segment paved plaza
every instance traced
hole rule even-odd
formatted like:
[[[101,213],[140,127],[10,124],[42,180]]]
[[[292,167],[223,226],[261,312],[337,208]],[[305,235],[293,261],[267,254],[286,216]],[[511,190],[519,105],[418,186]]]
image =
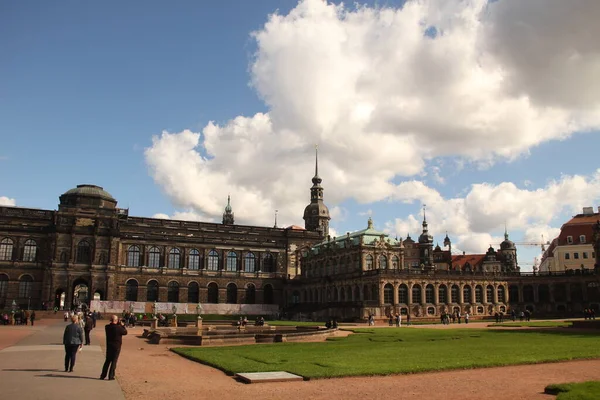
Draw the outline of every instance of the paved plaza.
[[[64,372],[64,348],[62,340],[65,323],[61,320],[46,320],[33,327],[29,326],[0,327],[0,376],[2,399],[27,399],[62,400],[66,397],[86,399],[113,399],[117,400],[125,398],[117,381],[102,381],[98,379],[104,359],[104,353],[99,343],[103,335],[103,329],[95,329],[100,335],[94,335],[91,346],[85,346],[78,354],[74,372]],[[102,321],[98,328],[103,328]]]
[[[546,384],[597,380],[600,375],[600,360],[586,360],[567,362],[403,375],[325,379],[296,382],[276,382],[253,385],[244,384],[218,370],[180,357],[170,351],[168,345],[149,345],[141,338],[142,328],[129,329],[129,334],[123,338],[123,346],[115,381],[102,381],[98,379],[103,361],[104,326],[108,321],[99,321],[96,329],[92,331],[92,346],[86,346],[78,356],[74,373],[64,373],[64,351],[61,342],[65,323],[61,320],[40,320],[35,326],[0,326],[0,392],[5,399],[63,399],[67,396],[87,399],[125,399],[129,400],[206,398],[233,399],[244,397],[267,399],[295,398],[302,399],[363,399],[367,398],[388,399],[438,399],[443,400],[460,398],[464,400],[497,399],[524,400],[539,399],[550,400],[554,398],[542,393]],[[468,325],[451,325],[452,328],[484,328],[487,323],[473,323]],[[440,325],[428,326],[449,329]]]

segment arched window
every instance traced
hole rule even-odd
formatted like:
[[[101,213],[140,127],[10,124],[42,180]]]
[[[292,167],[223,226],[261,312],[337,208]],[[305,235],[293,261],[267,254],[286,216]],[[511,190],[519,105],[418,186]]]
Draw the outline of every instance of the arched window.
[[[168,302],[175,302],[173,303],[179,302],[179,283],[175,281],[170,281],[168,284]]]
[[[458,285],[453,285],[451,288],[451,299],[452,303],[459,303],[459,289]]]
[[[412,303],[421,303],[421,292],[422,290],[420,285],[416,284],[414,284],[412,290]]]
[[[469,285],[465,285],[463,288],[463,302],[466,303],[471,303],[471,296],[472,290],[470,286]]]
[[[475,302],[478,303],[483,303],[483,288],[479,285],[478,284],[475,288]]]
[[[497,289],[497,295],[499,304],[500,303],[504,303],[505,301],[505,290],[503,285],[499,285]]]
[[[156,280],[152,280],[147,283],[147,301],[152,302],[158,301],[159,287],[158,283]]]
[[[404,304],[409,304],[408,293],[408,289],[407,285],[403,284],[402,283],[399,287],[398,291],[399,303]]]
[[[227,253],[227,255],[226,270],[229,271],[233,272],[237,271],[237,255],[235,252],[231,251]]]
[[[8,276],[5,274],[0,274],[0,307],[4,309],[4,300],[6,299],[8,291]]]
[[[353,301],[359,301],[361,300],[360,295],[360,288],[357,286],[354,288]]]
[[[36,261],[37,251],[37,245],[35,241],[31,239],[27,239],[24,244],[23,259],[24,262],[34,262]]]
[[[393,296],[394,290],[393,285],[389,283],[384,286],[384,303],[387,304],[393,304]]]
[[[550,300],[550,290],[548,285],[546,284],[541,284],[538,289],[539,295],[538,293],[540,303],[548,303]],[[588,300],[590,300],[594,297],[588,294]],[[504,292],[504,287],[502,291]],[[504,302],[504,299],[501,301]]]
[[[426,299],[426,303],[434,303],[434,289],[433,285],[429,284],[428,284],[425,289]]]
[[[518,286],[516,285],[510,285],[509,288],[509,298],[510,302],[514,303],[518,303],[520,301],[518,293],[519,293]],[[557,298],[556,299],[556,294],[555,296],[555,301],[562,301]]]
[[[227,286],[227,293],[226,302],[230,304],[237,304],[237,286],[233,283],[229,283]]]
[[[14,245],[12,240],[8,238],[4,238],[0,243],[0,261],[11,261],[13,257],[13,251]]]
[[[526,302],[533,302],[534,300],[534,293],[533,286],[531,285],[524,285],[523,288],[523,301]]]
[[[91,247],[89,243],[85,240],[82,240],[78,243],[77,248],[77,258],[76,256],[77,263],[91,263],[92,255]]]
[[[381,255],[379,258],[380,269],[387,269],[387,257],[385,255]]]
[[[212,282],[208,284],[208,303],[217,304],[219,301],[219,291],[218,286],[216,283]]]
[[[366,263],[366,270],[372,270],[373,268],[373,256],[369,254],[370,255],[367,255],[365,259]]]
[[[198,270],[200,267],[200,254],[198,250],[197,249],[193,249],[189,252],[188,261],[188,269],[194,270]]]
[[[392,268],[395,269],[399,269],[399,258],[397,256],[393,256],[392,259]]]
[[[255,272],[256,268],[256,259],[255,255],[251,252],[247,252],[245,256],[245,271],[248,272]]]
[[[297,291],[293,291],[291,299],[291,303],[294,304],[299,304],[300,302],[300,293]]]
[[[181,260],[181,253],[179,249],[177,248],[173,248],[169,251],[168,264],[168,268],[171,269],[179,269],[181,264],[180,262]]]
[[[219,255],[217,251],[212,249],[209,253],[208,258],[208,270],[217,271],[219,268]]]
[[[161,252],[159,248],[155,246],[154,246],[149,249],[148,256],[148,267],[151,268],[160,268],[160,264]]]
[[[247,285],[245,295],[245,303],[248,304],[255,304],[256,300],[256,290],[254,285],[250,283],[250,284]]]
[[[20,278],[19,285],[19,298],[25,299],[31,296],[31,291],[33,282],[33,278],[29,275],[25,275]]]
[[[379,294],[378,285],[374,284],[371,287],[371,300],[378,300],[379,298]]]
[[[440,285],[440,286],[438,290],[438,297],[439,297],[438,301],[443,304],[447,303],[448,297],[448,293],[447,286],[445,285]]]
[[[263,262],[263,266],[262,270],[265,272],[275,272],[273,255],[271,253],[267,253],[264,255]]]
[[[140,248],[137,246],[133,245],[128,247],[127,254],[127,266],[134,267],[139,267],[140,265]]]
[[[138,284],[137,280],[133,279],[129,279],[126,283],[126,301],[137,301],[138,297]]]
[[[265,304],[273,304],[274,302],[274,298],[273,287],[268,284],[264,286],[263,291],[263,296],[264,300],[263,300]]]
[[[493,298],[494,288],[492,285],[488,285],[486,288],[486,303],[493,303]]]
[[[199,286],[197,282],[190,282],[188,285],[188,297],[187,302],[190,303],[199,303]]]

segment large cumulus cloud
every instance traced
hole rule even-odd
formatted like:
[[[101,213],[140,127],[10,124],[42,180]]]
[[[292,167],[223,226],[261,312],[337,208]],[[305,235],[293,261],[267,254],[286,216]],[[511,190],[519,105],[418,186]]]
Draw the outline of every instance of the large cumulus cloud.
[[[417,179],[427,171],[427,162],[441,156],[487,164],[515,158],[546,141],[566,138],[575,133],[600,126],[599,50],[594,41],[600,36],[600,26],[592,19],[599,14],[599,3],[593,0],[555,1],[527,0],[409,1],[401,8],[351,7],[329,4],[320,0],[304,0],[286,15],[271,14],[262,28],[252,34],[258,48],[250,63],[250,81],[270,111],[248,117],[238,116],[223,124],[210,123],[200,132],[162,133],[146,151],[146,159],[154,178],[180,209],[192,209],[218,220],[230,192],[237,221],[269,225],[277,208],[281,224],[298,223],[308,196],[313,167],[313,144],[320,143],[320,168],[330,206],[349,198],[365,203],[421,193],[432,201],[442,197],[434,190],[426,187]],[[495,210],[485,210],[485,202],[518,190],[510,182],[496,187],[474,186],[466,199],[439,200],[457,211],[455,225],[480,233],[498,223]],[[503,207],[504,212],[517,206],[509,202]]]

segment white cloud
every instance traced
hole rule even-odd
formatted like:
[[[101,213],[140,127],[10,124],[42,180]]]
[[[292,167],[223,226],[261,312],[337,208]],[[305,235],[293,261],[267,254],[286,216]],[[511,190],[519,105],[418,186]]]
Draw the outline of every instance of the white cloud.
[[[482,253],[491,243],[496,247],[503,239],[498,236],[492,236],[489,232],[498,232],[504,230],[505,223],[509,231],[523,231],[523,241],[531,243],[542,243],[542,234],[545,241],[551,241],[560,231],[559,226],[566,221],[557,218],[563,213],[577,214],[581,212],[583,207],[600,202],[600,168],[589,176],[564,176],[559,180],[550,182],[544,187],[536,190],[520,189],[512,183],[501,183],[497,185],[483,184],[474,184],[465,197],[445,199],[435,191],[418,182],[411,182],[412,190],[406,191],[415,195],[405,197],[409,202],[427,198],[427,218],[431,232],[439,236],[447,231],[459,249],[466,251]],[[386,224],[386,230],[391,233],[404,236],[410,231],[414,240],[421,231],[422,216],[412,214],[404,218],[399,218]]]
[[[186,221],[211,222],[214,219],[198,213],[192,210],[187,211],[176,211],[170,216],[164,213],[157,213],[152,216],[152,218],[163,219],[168,219]]]
[[[0,196],[0,206],[16,206],[16,200],[14,199],[3,196]]]
[[[505,222],[521,226],[531,220],[544,225],[559,206],[534,192],[522,191],[511,183],[474,185],[464,199],[445,199],[419,181],[394,182],[424,174],[428,161],[444,155],[460,166],[473,161],[487,167],[500,159],[512,160],[545,141],[563,139],[578,131],[600,128],[600,80],[596,79],[600,57],[595,38],[600,37],[600,25],[594,22],[600,2],[577,0],[569,2],[533,0],[410,1],[400,9],[361,6],[351,9],[317,0],[303,0],[286,15],[271,15],[263,28],[252,34],[258,48],[250,64],[251,83],[270,111],[249,117],[238,116],[223,124],[209,123],[200,134],[187,131],[158,135],[144,154],[152,175],[178,208],[191,209],[219,220],[229,192],[237,221],[270,226],[274,209],[279,209],[280,225],[298,224],[308,200],[313,164],[313,143],[320,145],[320,175],[324,178],[325,200],[331,207],[350,197],[362,204],[389,199],[410,202],[419,200],[431,206],[442,203],[449,211],[444,220],[452,231],[483,233]],[[565,204],[578,203],[572,193],[555,184],[552,188]],[[423,33],[433,26],[437,33],[433,38]],[[567,185],[577,190],[576,176]],[[409,219],[404,231],[415,224]]]
[[[348,212],[346,208],[339,206],[334,206],[329,209],[331,219],[337,222],[343,221],[347,218],[348,214]]]

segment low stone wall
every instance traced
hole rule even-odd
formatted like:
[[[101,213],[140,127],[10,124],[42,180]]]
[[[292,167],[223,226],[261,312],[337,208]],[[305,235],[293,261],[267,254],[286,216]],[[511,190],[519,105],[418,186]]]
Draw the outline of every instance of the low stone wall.
[[[256,329],[244,330],[236,330],[226,329],[203,331],[203,335],[197,335],[195,328],[172,328],[144,329],[143,337],[148,339],[149,343],[154,344],[203,345],[253,344],[260,343],[296,342],[305,340],[307,337],[314,338],[325,338],[333,334],[338,329],[321,329],[318,327],[301,327],[300,332],[294,327],[277,327],[279,330],[274,330],[275,327],[252,327]]]

